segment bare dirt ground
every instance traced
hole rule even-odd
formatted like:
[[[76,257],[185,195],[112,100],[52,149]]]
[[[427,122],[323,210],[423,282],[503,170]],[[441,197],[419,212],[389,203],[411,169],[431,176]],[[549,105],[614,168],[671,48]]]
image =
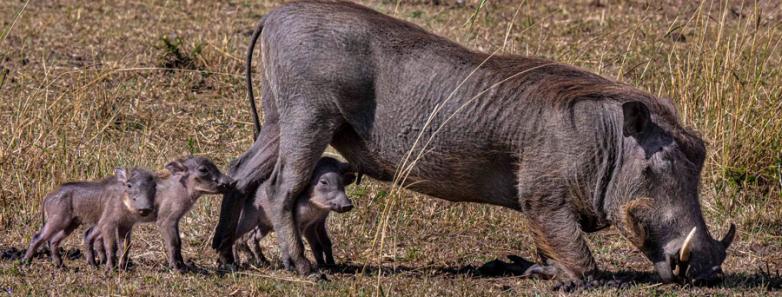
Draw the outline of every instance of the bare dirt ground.
[[[115,166],[142,166],[159,170],[169,160],[188,152],[209,156],[223,167],[251,144],[252,127],[242,81],[245,49],[256,20],[283,1],[30,1],[8,0],[0,2],[0,233],[0,250],[23,249],[41,224],[40,203],[43,196],[61,182],[107,176]],[[701,132],[708,143],[709,154],[703,176],[701,195],[704,212],[713,234],[722,235],[730,221],[739,225],[738,236],[723,267],[728,277],[721,285],[709,288],[659,284],[648,260],[613,229],[589,235],[592,250],[606,275],[631,282],[626,288],[601,287],[576,293],[586,295],[674,296],[679,295],[781,295],[782,285],[782,116],[782,5],[777,1],[494,1],[433,5],[423,1],[391,1],[369,0],[360,2],[481,51],[540,56],[573,64],[675,100],[683,122]],[[77,253],[62,271],[41,257],[25,267],[7,253],[0,262],[0,290],[12,295],[317,295],[486,296],[509,295],[555,295],[552,281],[523,279],[514,276],[492,277],[476,274],[476,268],[491,260],[516,255],[534,261],[535,249],[522,214],[492,206],[449,203],[409,192],[390,195],[390,185],[369,180],[348,190],[358,207],[351,212],[329,218],[338,267],[328,273],[329,282],[315,282],[280,269],[250,268],[229,275],[215,272],[215,254],[208,245],[219,214],[219,196],[204,196],[181,224],[184,257],[201,268],[200,272],[181,275],[166,268],[162,240],[152,225],[136,227],[132,251],[133,267],[129,272],[106,273],[87,266]],[[81,231],[77,231],[62,245],[68,249],[80,249]],[[263,242],[270,255],[277,255],[272,237]],[[385,212],[389,217],[386,233],[380,232]]]

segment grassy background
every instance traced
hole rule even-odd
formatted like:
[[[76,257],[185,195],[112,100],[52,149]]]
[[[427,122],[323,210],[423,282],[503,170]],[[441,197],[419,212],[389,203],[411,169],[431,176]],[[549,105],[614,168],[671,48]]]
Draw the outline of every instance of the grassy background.
[[[255,21],[282,1],[34,1],[0,0],[0,238],[1,248],[24,247],[40,225],[40,199],[60,182],[106,176],[116,166],[141,166],[158,169],[167,161],[188,151],[207,156],[224,166],[251,144],[252,127],[242,80],[244,52]],[[731,220],[739,225],[739,236],[723,266],[729,277],[721,287],[705,288],[660,285],[648,280],[652,267],[642,255],[612,229],[588,236],[601,269],[614,272],[636,271],[639,282],[628,289],[598,288],[580,294],[609,295],[745,294],[750,295],[780,294],[782,262],[782,51],[782,5],[777,1],[540,1],[506,0],[468,1],[467,5],[432,5],[427,2],[364,0],[365,5],[414,23],[477,50],[540,56],[580,66],[674,100],[686,125],[697,128],[709,145],[701,192],[704,211],[713,233],[722,235]],[[167,269],[161,239],[152,225],[136,228],[132,253],[136,266],[131,272],[106,274],[86,266],[82,260],[66,261],[67,271],[56,270],[48,261],[38,260],[29,268],[7,260],[0,261],[0,288],[15,295],[207,295],[215,294],[308,295],[488,295],[548,294],[552,282],[505,277],[474,277],[459,271],[467,265],[475,266],[513,253],[534,260],[534,248],[521,214],[492,206],[448,203],[406,191],[394,196],[389,185],[371,181],[348,189],[358,206],[354,211],[329,219],[337,259],[343,270],[329,274],[330,282],[314,283],[284,271],[263,268],[222,276],[213,272],[215,254],[208,246],[219,211],[219,196],[204,196],[182,223],[184,256],[207,270],[201,274],[179,275]],[[390,218],[382,249],[375,239],[385,217]],[[62,246],[78,249],[82,236],[76,232]],[[272,239],[263,243],[276,256]]]

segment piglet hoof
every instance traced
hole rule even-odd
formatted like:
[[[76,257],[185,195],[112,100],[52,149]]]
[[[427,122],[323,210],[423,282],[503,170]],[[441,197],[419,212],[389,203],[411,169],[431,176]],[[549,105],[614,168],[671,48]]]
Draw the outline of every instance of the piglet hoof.
[[[185,265],[190,272],[199,273],[197,272],[203,271],[201,270],[203,269],[193,262],[187,262]]]
[[[558,271],[556,267],[551,265],[546,265],[534,264],[525,270],[522,276],[524,277],[538,279],[552,279],[556,276]]]
[[[217,269],[218,269],[219,272],[224,273],[233,273],[239,271],[239,270],[238,266],[234,263],[227,263],[225,264],[219,264]]]
[[[232,265],[236,266],[237,259],[235,259],[232,253],[218,252],[219,256],[216,262],[218,268],[224,267],[225,266]]]
[[[307,274],[307,279],[314,282],[329,282],[329,280],[326,275],[326,274],[320,272],[316,272],[308,275]]]
[[[336,263],[333,261],[326,261],[326,263],[324,264],[319,264],[320,267],[318,268],[323,268],[327,270],[330,270],[336,267]]]
[[[271,267],[271,262],[270,262],[266,259],[259,259],[261,260],[256,259],[251,261],[250,261],[249,265],[252,267],[256,268]]]
[[[608,280],[600,282],[600,286],[604,287],[622,289],[628,289],[632,286],[632,282],[622,280],[612,279],[613,280]]]
[[[317,270],[321,272],[325,272],[326,273],[331,272],[335,270],[337,266],[334,264],[325,264],[321,265],[318,265]]]
[[[295,268],[292,258],[288,257],[284,257],[280,260],[282,260],[282,262],[284,269],[288,271],[293,272]]]
[[[296,262],[296,267],[295,267],[299,275],[307,275],[311,274],[313,270],[312,266],[309,261],[305,258],[302,258],[302,259]]]
[[[183,274],[187,273],[191,271],[191,267],[189,265],[180,262],[173,265],[173,269],[178,273]]]
[[[584,288],[584,282],[580,280],[564,280],[562,281],[558,281],[554,286],[552,289],[553,291],[557,291],[569,293],[575,292]]]
[[[582,290],[597,288],[605,285],[605,282],[601,279],[590,275],[582,279],[574,280],[563,280],[558,282],[553,288],[554,291],[560,291],[570,293]]]

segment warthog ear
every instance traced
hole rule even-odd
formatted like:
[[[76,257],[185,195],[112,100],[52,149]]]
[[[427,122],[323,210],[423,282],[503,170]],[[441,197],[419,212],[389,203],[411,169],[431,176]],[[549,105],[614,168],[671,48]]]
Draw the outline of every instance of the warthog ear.
[[[115,176],[118,181],[122,183],[127,183],[127,174],[125,169],[121,168],[115,168],[114,171]]]
[[[638,198],[629,202],[624,205],[624,221],[627,233],[626,235],[631,242],[639,248],[643,247],[645,241],[648,235],[646,228],[643,224],[642,218],[647,215],[648,211],[651,210],[651,200],[648,198]]]
[[[361,173],[358,173],[355,167],[348,163],[343,163],[341,162],[340,166],[340,170],[343,174],[343,175],[345,186],[349,185],[355,182],[357,182],[357,184],[360,184],[361,178],[362,177]]]
[[[671,111],[676,118],[678,119],[678,111],[674,103],[670,98],[662,97],[660,99],[659,97],[659,102]]]
[[[183,172],[187,171],[187,169],[181,162],[177,161],[173,161],[165,165],[165,168],[171,172],[171,174],[175,174],[179,172]]]
[[[623,132],[624,136],[636,136],[644,131],[650,122],[650,114],[648,108],[643,103],[636,101],[627,102],[622,105],[624,121]]]

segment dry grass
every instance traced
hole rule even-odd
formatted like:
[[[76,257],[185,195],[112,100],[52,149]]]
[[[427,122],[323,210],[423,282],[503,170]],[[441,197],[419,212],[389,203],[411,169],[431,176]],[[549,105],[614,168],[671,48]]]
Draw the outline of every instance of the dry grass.
[[[233,1],[225,4],[208,1],[143,1],[129,1],[72,3],[68,1],[0,1],[0,143],[0,200],[1,248],[24,246],[40,224],[40,199],[57,184],[71,180],[92,179],[109,174],[114,166],[141,166],[157,168],[184,152],[203,154],[224,165],[250,145],[252,129],[242,82],[243,54],[255,21],[280,1]],[[627,289],[602,288],[581,293],[598,295],[779,294],[782,278],[772,272],[782,269],[782,73],[782,6],[776,1],[676,1],[576,1],[487,1],[478,12],[476,0],[468,7],[427,5],[424,1],[367,1],[361,2],[482,51],[541,56],[577,65],[675,100],[684,121],[701,132],[710,146],[702,187],[703,208],[714,232],[721,234],[729,221],[738,222],[740,235],[725,264],[729,279],[716,289],[663,286],[645,280],[652,265],[613,230],[590,235],[592,248],[602,268],[611,272],[640,271],[639,283]],[[222,276],[212,271],[215,255],[207,246],[220,209],[218,197],[204,197],[182,223],[184,255],[206,269],[204,274],[179,275],[166,269],[162,244],[152,226],[137,228],[133,250],[135,269],[127,273],[105,274],[87,267],[81,260],[66,262],[71,268],[60,272],[43,259],[26,268],[13,261],[0,261],[0,288],[19,295],[206,295],[234,293],[245,295],[375,295],[546,295],[552,283],[511,277],[491,278],[467,275],[459,269],[511,254],[533,259],[534,249],[521,214],[495,207],[438,201],[372,181],[349,188],[359,207],[352,212],[330,219],[337,261],[345,264],[342,271],[330,274],[331,282],[315,283],[280,270],[263,269]],[[63,246],[78,248],[80,235],[70,237]],[[375,239],[387,224],[382,247]],[[274,251],[271,239],[264,244]]]

